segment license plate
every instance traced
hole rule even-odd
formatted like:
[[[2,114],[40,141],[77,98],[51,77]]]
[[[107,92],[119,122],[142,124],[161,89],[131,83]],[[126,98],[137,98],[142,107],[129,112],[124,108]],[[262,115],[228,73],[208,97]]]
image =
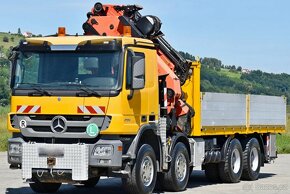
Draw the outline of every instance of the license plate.
[[[38,150],[39,157],[64,157],[64,148],[55,148],[43,147],[39,147]]]

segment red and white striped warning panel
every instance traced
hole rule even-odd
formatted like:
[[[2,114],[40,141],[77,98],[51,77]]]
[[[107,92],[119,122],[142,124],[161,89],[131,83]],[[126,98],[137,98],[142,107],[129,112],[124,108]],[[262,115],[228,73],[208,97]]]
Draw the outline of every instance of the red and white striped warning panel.
[[[105,107],[103,106],[78,106],[77,111],[78,113],[91,114],[105,114]]]
[[[37,105],[17,105],[17,113],[41,113],[41,106]]]

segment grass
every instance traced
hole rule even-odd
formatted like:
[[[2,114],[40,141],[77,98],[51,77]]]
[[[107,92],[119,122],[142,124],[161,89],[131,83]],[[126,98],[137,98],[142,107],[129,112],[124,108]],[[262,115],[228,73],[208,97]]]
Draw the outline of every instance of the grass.
[[[285,153],[289,154],[290,152],[290,134],[289,133],[287,134],[278,135],[277,137],[277,141],[276,144],[277,142],[278,153],[281,154],[287,154]]]
[[[233,72],[228,69],[221,68],[221,70],[216,72],[219,72],[217,73],[223,76],[226,76],[230,78],[236,79],[240,79],[241,75],[241,72],[236,72],[238,71]]]
[[[0,151],[6,151],[7,149],[7,139],[11,137],[11,132],[10,134],[7,130],[7,126],[6,122],[7,114],[9,111],[10,107],[1,107],[0,105]]]
[[[25,39],[24,38],[22,35],[12,34],[1,32],[0,33],[0,45],[4,45],[3,46],[5,50],[10,50],[8,49],[12,46],[13,47],[17,45],[20,41],[21,39]],[[4,36],[8,37],[9,41],[10,42],[3,42],[3,37],[6,37]]]
[[[277,141],[278,153],[290,153],[290,105],[287,105],[287,126],[286,133],[279,135],[277,135]]]

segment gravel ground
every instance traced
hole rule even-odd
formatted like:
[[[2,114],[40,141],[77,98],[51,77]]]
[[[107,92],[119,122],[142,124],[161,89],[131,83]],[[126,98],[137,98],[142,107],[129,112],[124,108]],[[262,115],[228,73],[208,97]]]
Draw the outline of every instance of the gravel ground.
[[[234,184],[214,184],[207,181],[203,172],[198,169],[194,170],[191,176],[186,190],[179,193],[186,194],[192,193],[197,194],[211,193],[220,194],[231,194],[233,193],[238,194],[251,193],[256,194],[281,193],[286,194],[290,193],[290,170],[289,166],[290,158],[290,154],[288,155],[279,155],[273,164],[267,164],[262,168],[259,180],[255,181],[244,181]],[[21,170],[10,170],[7,161],[7,152],[0,152],[0,194],[32,194],[34,193],[30,188],[28,184],[23,182],[21,178]],[[57,194],[80,194],[84,193],[89,194],[126,194],[122,187],[121,180],[117,178],[110,178],[102,177],[100,181],[96,187],[92,189],[83,189],[77,188],[71,185],[62,185]],[[163,193],[171,193],[169,192],[160,192]]]

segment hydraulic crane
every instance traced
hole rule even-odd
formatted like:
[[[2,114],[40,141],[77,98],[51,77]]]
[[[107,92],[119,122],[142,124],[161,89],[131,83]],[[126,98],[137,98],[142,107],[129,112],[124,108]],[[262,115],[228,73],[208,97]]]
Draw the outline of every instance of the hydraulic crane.
[[[126,34],[126,30],[129,29],[129,33],[132,37],[148,39],[151,40],[155,44],[157,52],[157,58],[159,78],[166,77],[166,89],[161,88],[160,96],[165,96],[163,100],[166,104],[167,108],[168,117],[167,117],[170,122],[169,128],[187,133],[189,133],[191,128],[191,119],[194,115],[194,109],[185,101],[181,87],[185,82],[190,74],[192,73],[190,67],[190,62],[185,59],[164,39],[164,35],[161,30],[161,21],[158,17],[150,15],[146,16],[142,16],[139,11],[143,9],[140,5],[103,5],[99,2],[94,5],[91,11],[87,13],[88,20],[83,25],[84,35],[91,35],[114,36],[122,36]]]

